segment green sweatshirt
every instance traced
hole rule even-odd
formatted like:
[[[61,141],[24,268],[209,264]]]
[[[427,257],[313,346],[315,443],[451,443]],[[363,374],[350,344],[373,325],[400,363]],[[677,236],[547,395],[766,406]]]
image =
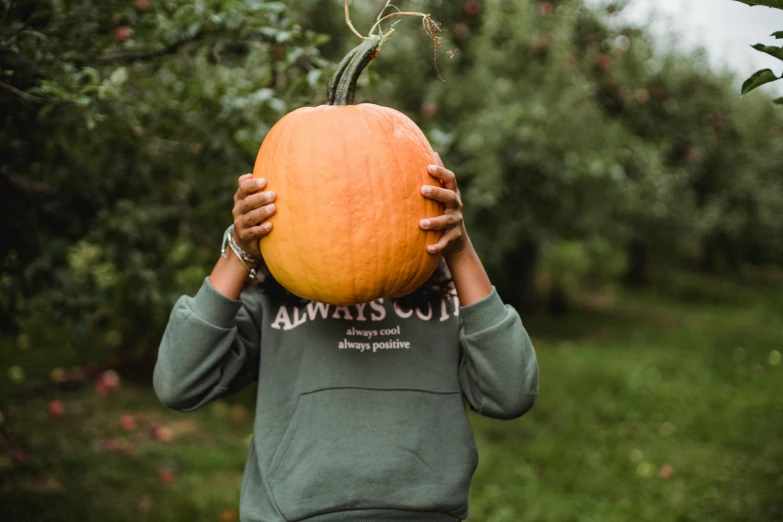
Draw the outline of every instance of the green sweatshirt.
[[[495,290],[481,301],[461,308],[455,295],[435,306],[407,309],[387,298],[346,308],[311,302],[298,306],[284,306],[256,287],[246,287],[238,301],[217,293],[207,278],[195,297],[182,296],[175,305],[163,337],[154,374],[154,389],[163,404],[178,411],[192,411],[258,380],[254,428],[240,496],[241,522],[456,521],[467,519],[470,483],[479,459],[463,401],[480,414],[499,419],[513,419],[526,413],[537,400],[538,370],[534,349],[516,311],[502,302]]]

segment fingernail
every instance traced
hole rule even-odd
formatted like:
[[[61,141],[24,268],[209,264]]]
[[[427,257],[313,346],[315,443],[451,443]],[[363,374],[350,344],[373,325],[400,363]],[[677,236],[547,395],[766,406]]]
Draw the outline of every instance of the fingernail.
[[[430,221],[427,219],[423,219],[422,221],[421,219],[420,226],[423,228],[428,228],[430,224]]]
[[[269,230],[271,227],[271,223],[267,222],[262,225],[262,228],[265,230]]]
[[[263,186],[266,181],[264,178],[258,178],[256,182],[257,186]]]
[[[431,245],[427,247],[427,250],[432,253],[434,253],[436,249],[434,245]]]
[[[269,192],[268,193],[268,197],[272,199],[276,198],[276,196],[275,192],[271,191]]]
[[[436,173],[438,168],[436,165],[429,165],[428,170],[432,173]]]
[[[268,206],[268,210],[271,211],[275,211],[276,209],[275,205],[273,204],[269,204]]]
[[[430,194],[432,191],[432,187],[430,186],[423,186],[422,189],[422,193],[425,194]]]

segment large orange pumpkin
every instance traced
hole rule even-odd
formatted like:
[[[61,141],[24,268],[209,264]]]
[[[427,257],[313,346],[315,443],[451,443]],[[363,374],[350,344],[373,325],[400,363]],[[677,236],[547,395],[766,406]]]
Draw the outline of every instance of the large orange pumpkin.
[[[441,257],[427,253],[426,245],[436,243],[442,233],[420,230],[419,220],[442,215],[442,206],[421,196],[421,185],[439,185],[428,173],[426,167],[434,162],[433,151],[424,134],[410,118],[393,109],[372,104],[352,105],[356,81],[364,68],[378,52],[382,39],[372,35],[345,57],[330,85],[327,105],[302,108],[288,114],[273,126],[260,148],[254,169],[254,177],[268,179],[268,188],[277,194],[277,213],[270,219],[274,230],[259,242],[264,260],[273,277],[290,292],[303,298],[336,305],[348,305],[367,302],[383,297],[393,298],[407,295],[422,285],[433,273]]]

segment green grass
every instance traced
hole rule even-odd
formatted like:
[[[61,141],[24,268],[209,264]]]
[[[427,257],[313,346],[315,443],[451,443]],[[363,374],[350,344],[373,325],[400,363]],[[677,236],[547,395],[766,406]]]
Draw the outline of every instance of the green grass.
[[[783,286],[738,286],[696,278],[670,287],[665,295],[649,291],[625,294],[616,301],[592,302],[590,308],[563,318],[531,318],[525,321],[537,347],[541,372],[540,399],[534,410],[520,420],[506,422],[471,416],[481,461],[472,487],[471,522],[564,521],[783,521],[783,348]],[[13,399],[5,406],[4,443],[0,441],[0,521],[229,521],[235,513],[251,424],[251,412],[230,406],[250,403],[248,393],[188,415],[168,411],[159,405],[148,387],[135,385],[107,398],[96,397],[91,389],[39,392],[25,399]],[[171,442],[159,442],[145,433],[148,422],[171,426],[176,434]],[[45,411],[48,400],[63,399],[67,415],[54,421]],[[107,451],[101,442],[107,439],[133,444],[133,454]],[[135,415],[140,429],[127,434],[117,422],[123,412]],[[10,450],[24,448],[28,455],[23,462],[10,461]],[[161,469],[171,470],[175,479],[165,485],[157,475]]]

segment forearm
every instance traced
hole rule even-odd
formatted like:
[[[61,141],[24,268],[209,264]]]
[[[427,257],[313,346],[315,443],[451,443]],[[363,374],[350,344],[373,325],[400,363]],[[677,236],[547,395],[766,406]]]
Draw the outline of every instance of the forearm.
[[[244,297],[242,301],[229,298],[216,290],[206,279],[194,297],[182,296],[175,305],[162,338],[153,375],[153,385],[160,400],[169,407],[182,411],[190,411],[231,390],[241,387],[256,378],[260,342],[257,321],[260,314],[259,303],[255,300]]]
[[[512,419],[521,416],[535,404],[538,393],[538,368],[534,348],[518,314],[513,308],[503,303],[496,291],[492,292],[482,300],[460,308],[460,343],[463,353],[459,374],[461,388],[472,408],[483,415],[501,419]]]
[[[453,279],[461,306],[467,306],[483,299],[491,293],[492,287],[490,280],[484,268],[465,231],[463,230],[465,245],[460,251],[450,255],[446,255],[445,258]]]

